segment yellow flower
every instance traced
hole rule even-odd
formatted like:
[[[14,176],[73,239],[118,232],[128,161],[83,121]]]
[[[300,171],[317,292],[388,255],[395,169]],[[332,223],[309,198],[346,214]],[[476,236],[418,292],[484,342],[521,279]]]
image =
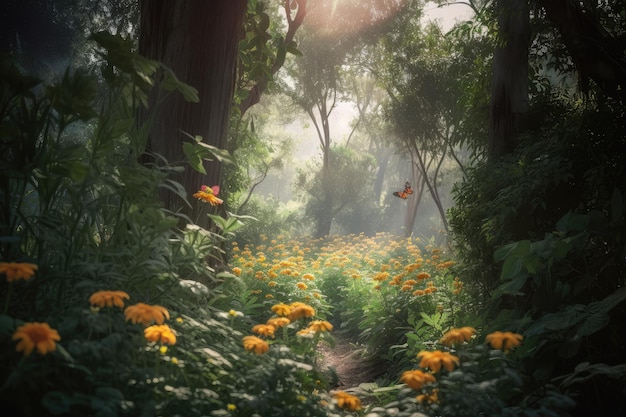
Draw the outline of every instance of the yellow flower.
[[[213,206],[215,206],[223,203],[223,200],[218,198],[217,196],[219,192],[219,186],[209,187],[205,185],[201,185],[201,190],[193,194],[193,197],[198,199],[209,203]]]
[[[243,339],[243,345],[245,349],[259,355],[265,353],[269,350],[269,346],[267,342],[255,336],[244,336]]]
[[[242,273],[242,269],[238,267],[236,267],[232,268],[233,275],[234,274],[238,276]]]
[[[266,337],[274,337],[275,327],[271,325],[265,324],[258,324],[254,326],[253,326],[252,330],[253,332]]]
[[[271,287],[275,287],[277,286],[277,282],[273,281],[269,281],[271,282],[268,282],[268,286]]]
[[[476,332],[474,328],[465,326],[467,327],[456,328],[452,329],[445,333],[441,339],[440,338],[440,343],[447,346],[451,346],[454,344],[459,344],[464,342],[469,341]]]
[[[290,324],[290,320],[288,318],[284,317],[275,317],[267,320],[267,324],[274,327],[275,328],[280,328],[286,326]]]
[[[310,323],[309,327],[312,331],[319,332],[331,331],[333,328],[333,326],[330,322],[321,320],[315,320]]]
[[[353,395],[347,393],[343,391],[337,391],[333,396],[339,408],[344,408],[350,411],[357,411],[361,409],[361,403],[359,398]]]
[[[510,332],[503,332],[498,331],[491,333],[486,336],[486,341],[492,348],[502,350],[507,353],[514,347],[516,347],[520,345],[523,339],[522,335]]]
[[[288,316],[291,312],[291,307],[285,304],[281,303],[272,306],[271,310],[276,314],[279,316]]]
[[[452,371],[455,366],[459,364],[459,359],[457,356],[453,355],[448,352],[444,352],[437,350],[431,352],[427,351],[422,351],[418,353],[417,357],[421,359],[419,366],[423,368],[428,368],[434,373],[438,373],[442,366],[447,370]]]
[[[302,282],[298,282],[297,285],[298,288],[302,290],[306,290],[308,288],[306,284]]]
[[[166,344],[172,345],[176,344],[176,337],[172,330],[168,325],[154,325],[147,327],[144,331],[144,336],[148,341],[155,342],[159,342]]]
[[[308,280],[314,280],[315,278],[313,274],[309,273],[305,273],[302,277],[303,279]]]
[[[430,373],[426,373],[420,370],[409,370],[403,372],[400,378],[400,381],[403,382],[410,387],[415,390],[419,390],[426,384],[435,382],[435,377]]]
[[[129,295],[125,292],[121,291],[110,291],[102,290],[104,291],[99,291],[92,294],[89,299],[90,304],[97,306],[101,308],[107,307],[111,307],[115,306],[120,308],[124,308],[124,299],[130,299]]]
[[[232,404],[227,404],[227,410],[232,411],[236,410],[236,405]]]
[[[159,324],[163,324],[165,318],[169,319],[170,317],[168,310],[159,305],[150,305],[142,303],[137,303],[137,304],[129,306],[124,311],[126,321],[130,321],[133,323],[139,323],[147,326],[153,321]]]
[[[24,351],[24,356],[29,356],[35,348],[39,354],[44,355],[52,351],[56,350],[56,342],[62,340],[57,330],[53,329],[46,323],[32,322],[34,323],[27,323],[17,328],[12,337],[12,340],[19,340],[16,346],[16,352]]]
[[[2,262],[0,262],[0,274],[5,274],[6,276],[7,282],[11,282],[22,279],[23,280],[27,280],[31,278],[35,273],[39,266],[31,263]]]

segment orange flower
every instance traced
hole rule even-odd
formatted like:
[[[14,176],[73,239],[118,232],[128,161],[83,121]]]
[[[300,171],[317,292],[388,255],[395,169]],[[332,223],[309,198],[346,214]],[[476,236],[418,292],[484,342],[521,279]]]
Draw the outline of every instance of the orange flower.
[[[313,317],[316,313],[314,308],[308,305],[299,305],[291,310],[287,317],[288,317],[291,322],[293,322],[298,319],[304,317]]]
[[[2,262],[0,262],[0,274],[5,274],[6,276],[7,282],[11,282],[22,279],[23,280],[27,280],[31,278],[35,273],[39,266],[31,263]]]
[[[438,373],[442,366],[447,370],[452,371],[455,366],[459,364],[459,359],[457,356],[453,355],[448,352],[444,352],[437,350],[431,352],[427,351],[422,351],[418,353],[417,357],[421,359],[419,366],[423,368],[428,368],[434,373]]]
[[[486,336],[486,341],[492,348],[502,350],[507,354],[511,349],[520,345],[523,339],[522,335],[510,332],[504,332],[496,331]]]
[[[353,395],[347,393],[343,391],[337,391],[333,396],[339,408],[344,408],[350,411],[357,411],[361,409],[361,403],[359,398]]]
[[[474,328],[465,326],[465,327],[452,329],[445,333],[441,339],[440,338],[440,343],[447,346],[451,346],[454,344],[459,344],[464,342],[469,341],[476,332]]]
[[[46,323],[32,322],[34,323],[27,323],[17,328],[12,337],[12,340],[19,340],[15,350],[18,352],[23,351],[25,356],[29,356],[35,348],[39,354],[44,355],[52,351],[56,350],[56,342],[62,340],[57,330],[53,329]]]
[[[176,344],[176,337],[171,328],[167,325],[163,324],[164,325],[154,325],[147,327],[144,331],[144,336],[148,341],[155,342],[159,342],[166,344],[172,345]]]
[[[101,308],[107,307],[111,307],[115,306],[120,308],[124,308],[124,299],[130,299],[129,295],[125,292],[121,291],[108,291],[104,290],[93,293],[90,297],[89,301],[91,305],[95,305]]]
[[[400,378],[400,381],[403,382],[413,389],[415,390],[419,390],[426,384],[430,383],[434,383],[436,379],[431,373],[426,373],[420,370],[409,370],[403,372]]]
[[[436,388],[432,390],[431,394],[421,394],[416,397],[416,401],[421,404],[422,403],[426,402],[427,403],[437,403],[438,401],[438,389]]]
[[[418,274],[417,277],[418,280],[422,280],[429,279],[431,277],[429,273],[425,272],[422,272]]]
[[[275,328],[280,328],[286,326],[290,324],[290,320],[288,318],[284,317],[275,317],[267,320],[267,324],[274,327]]]
[[[302,282],[298,282],[297,285],[298,288],[302,290],[306,290],[308,288],[306,284]]]
[[[309,325],[309,329],[310,329],[315,332],[321,332],[330,331],[333,329],[333,325],[330,322],[321,320],[314,320],[316,321],[312,321]]]
[[[209,187],[205,185],[201,185],[201,190],[193,194],[193,197],[198,199],[209,203],[214,206],[224,203],[222,199],[216,198],[219,193],[219,186]]]
[[[291,312],[291,307],[285,304],[281,303],[271,306],[271,310],[276,314],[280,316],[288,316]]]
[[[238,267],[236,267],[232,268],[232,270],[233,274],[238,276],[242,273],[242,269]]]
[[[244,336],[243,339],[243,345],[245,349],[259,355],[265,353],[269,350],[269,346],[267,342],[255,336]]]
[[[267,324],[258,324],[254,326],[253,326],[252,330],[253,332],[266,337],[274,337],[275,327],[271,325]]]
[[[170,317],[168,310],[159,305],[150,305],[142,303],[137,303],[137,304],[129,306],[124,311],[126,321],[130,321],[133,323],[139,323],[147,326],[153,321],[159,324],[163,324],[165,318],[169,319]]]

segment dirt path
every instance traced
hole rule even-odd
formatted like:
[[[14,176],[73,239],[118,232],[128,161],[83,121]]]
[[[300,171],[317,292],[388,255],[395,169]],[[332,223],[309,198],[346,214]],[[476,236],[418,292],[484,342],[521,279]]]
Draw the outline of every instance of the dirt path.
[[[318,348],[321,355],[319,363],[320,368],[330,376],[330,379],[333,384],[332,388],[342,390],[357,387],[362,383],[370,382],[374,382],[376,378],[384,373],[385,369],[372,361],[363,358],[363,348],[340,336],[335,337],[336,345],[332,348],[325,344],[321,344]]]

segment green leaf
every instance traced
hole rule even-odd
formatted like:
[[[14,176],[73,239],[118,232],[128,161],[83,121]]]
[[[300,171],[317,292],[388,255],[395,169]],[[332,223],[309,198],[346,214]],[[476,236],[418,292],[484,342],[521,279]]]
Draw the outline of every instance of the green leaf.
[[[603,313],[595,313],[588,316],[582,323],[578,328],[576,335],[581,337],[590,335],[600,330],[610,323],[610,315]]]
[[[167,91],[173,91],[178,90],[183,96],[186,101],[195,103],[199,102],[198,91],[193,87],[179,80],[176,76],[173,71],[168,68],[164,67],[164,77],[160,87],[164,88]]]
[[[576,231],[584,231],[589,224],[589,217],[586,215],[577,214],[569,212],[559,220],[556,225],[557,230],[561,232]]]

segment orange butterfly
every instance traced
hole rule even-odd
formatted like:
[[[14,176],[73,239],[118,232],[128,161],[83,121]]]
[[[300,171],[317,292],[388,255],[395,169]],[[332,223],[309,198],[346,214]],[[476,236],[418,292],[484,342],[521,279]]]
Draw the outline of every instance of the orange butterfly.
[[[404,190],[403,191],[399,191],[393,192],[393,195],[402,199],[407,199],[407,198],[409,194],[413,194],[413,191],[409,182],[407,181],[405,184]]]

